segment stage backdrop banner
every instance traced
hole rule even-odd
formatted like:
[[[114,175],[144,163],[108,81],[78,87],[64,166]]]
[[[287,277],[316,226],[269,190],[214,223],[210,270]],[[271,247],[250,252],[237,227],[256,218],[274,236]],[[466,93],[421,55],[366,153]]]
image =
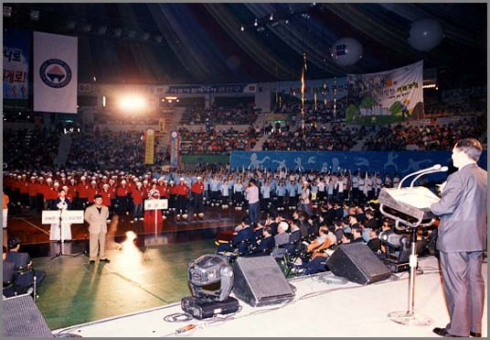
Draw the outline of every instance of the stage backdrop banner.
[[[145,151],[144,164],[154,164],[154,156],[155,136],[155,131],[151,129],[147,129],[149,130],[146,130],[144,135],[145,145]]]
[[[451,151],[404,151],[356,152],[352,151],[348,152],[334,151],[330,152],[270,151],[248,152],[244,151],[232,151],[230,159],[231,170],[240,171],[254,170],[273,171],[282,169],[295,172],[301,172],[316,171],[326,173],[364,172],[377,173],[384,176],[387,172],[392,175],[398,174],[402,177],[413,172],[438,164],[452,166]],[[487,150],[484,150],[478,163],[482,168],[487,169]],[[445,177],[448,173],[431,174],[432,177]]]
[[[4,108],[24,108],[28,106],[28,88],[30,52],[30,36],[29,31],[21,30],[3,29],[3,90]]]
[[[362,124],[391,123],[404,120],[418,120],[424,118],[423,94],[423,60],[401,68],[383,72],[364,74],[348,74],[348,107],[346,113],[346,122],[351,123]]]
[[[39,32],[34,32],[34,64],[33,68],[34,90],[34,111],[43,112],[72,113],[77,113],[78,55],[78,38],[74,37],[43,33]]]

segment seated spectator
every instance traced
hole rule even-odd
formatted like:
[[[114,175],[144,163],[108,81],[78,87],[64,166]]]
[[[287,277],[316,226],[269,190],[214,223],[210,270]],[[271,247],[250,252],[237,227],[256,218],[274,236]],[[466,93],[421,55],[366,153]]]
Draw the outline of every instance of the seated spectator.
[[[370,232],[370,238],[368,242],[367,241],[367,246],[376,254],[380,254],[382,253],[381,246],[381,241],[379,238],[380,230],[378,229],[371,229]]]
[[[2,256],[3,262],[3,296],[6,297],[10,297],[15,295],[14,279],[15,269],[14,270],[15,265],[14,263],[7,261],[6,262],[7,253],[7,249],[4,245],[3,248],[3,252]]]
[[[34,282],[34,277],[36,277],[36,285],[39,287],[42,283],[45,277],[46,273],[40,270],[34,270],[33,264],[28,253],[20,252],[19,251],[21,244],[20,240],[15,237],[9,239],[8,243],[9,251],[5,260],[13,263],[15,272],[14,279],[17,293],[22,294],[28,292],[29,288],[33,286]]]
[[[260,228],[262,229],[263,237],[262,239],[258,241],[258,245],[252,249],[252,254],[270,254],[274,248],[275,246],[275,242],[274,238],[271,233],[271,228],[269,227],[263,227],[265,228]]]
[[[274,237],[275,241],[275,247],[272,252],[271,254],[275,259],[283,257],[286,252],[286,250],[283,246],[281,249],[281,245],[285,245],[285,244],[289,243],[289,233],[287,232],[289,228],[289,224],[284,220],[280,222],[279,221],[277,228],[277,233]]]

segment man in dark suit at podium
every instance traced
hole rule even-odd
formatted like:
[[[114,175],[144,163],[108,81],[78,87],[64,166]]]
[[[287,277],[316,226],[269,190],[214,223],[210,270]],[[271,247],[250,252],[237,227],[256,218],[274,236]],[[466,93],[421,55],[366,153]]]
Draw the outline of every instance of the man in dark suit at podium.
[[[446,337],[481,337],[482,319],[484,304],[484,281],[482,275],[482,263],[483,251],[486,247],[487,235],[487,172],[476,164],[482,152],[482,145],[475,139],[462,139],[456,143],[452,151],[452,157],[453,165],[459,170],[449,176],[445,185],[441,186],[441,197],[440,201],[430,206],[431,211],[440,218],[438,233],[437,247],[440,252],[440,258],[446,301],[450,317],[450,321],[445,328],[435,328],[433,333]]]

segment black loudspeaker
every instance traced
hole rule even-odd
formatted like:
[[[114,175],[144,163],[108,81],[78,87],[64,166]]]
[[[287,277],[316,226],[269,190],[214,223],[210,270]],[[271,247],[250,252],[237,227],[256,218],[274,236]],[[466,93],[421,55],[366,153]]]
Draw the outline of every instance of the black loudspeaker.
[[[254,307],[278,304],[293,301],[295,294],[292,287],[288,282],[274,258],[270,256],[259,256],[255,257],[238,257],[234,265],[234,278],[233,293],[239,299]]]
[[[335,275],[347,278],[350,281],[364,285],[375,282],[385,280],[391,276],[391,270],[382,262],[378,258],[368,246],[362,243],[354,243],[352,244],[345,244],[338,247],[329,258],[326,263],[327,266]]]
[[[2,301],[3,311],[2,319],[3,323],[3,337],[18,337],[37,338],[54,337],[46,322],[42,316],[35,303],[30,295],[25,294],[6,299]]]

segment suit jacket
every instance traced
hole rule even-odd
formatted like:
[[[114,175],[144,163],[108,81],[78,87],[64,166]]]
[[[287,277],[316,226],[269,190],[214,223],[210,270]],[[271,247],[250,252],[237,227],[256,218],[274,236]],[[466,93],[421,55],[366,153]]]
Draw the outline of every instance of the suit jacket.
[[[440,216],[440,223],[438,229],[438,233],[437,248],[441,251],[448,252],[471,251],[481,251],[486,248],[487,228],[486,218],[487,216],[487,171],[482,169],[476,164],[469,164],[449,176],[446,184],[443,190],[440,201],[431,205],[430,208],[435,215]]]
[[[89,223],[89,233],[101,233],[99,232],[107,233],[107,222],[106,222],[109,217],[109,211],[107,206],[102,205],[100,214],[95,204],[92,205],[85,209],[84,217],[85,221]]]
[[[17,270],[21,268],[26,270],[27,266],[31,261],[30,257],[28,253],[13,251],[11,251],[7,253],[6,261],[10,262],[14,264],[14,270]]]
[[[60,210],[58,206],[58,205],[61,201],[60,197],[59,199],[58,197],[53,203],[51,207],[51,210]],[[71,208],[71,203],[69,199],[67,198],[65,198],[64,201],[66,202],[65,209],[70,210]]]

